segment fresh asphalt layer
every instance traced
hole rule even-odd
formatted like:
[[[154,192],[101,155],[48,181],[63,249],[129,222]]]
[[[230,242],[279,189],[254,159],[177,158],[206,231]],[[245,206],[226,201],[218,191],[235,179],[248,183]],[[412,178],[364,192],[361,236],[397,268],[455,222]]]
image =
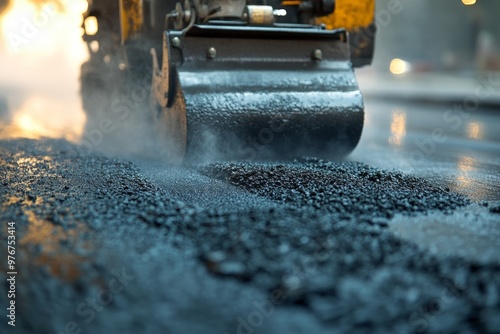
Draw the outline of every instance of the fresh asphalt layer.
[[[9,328],[4,318],[0,326],[19,333],[145,333],[301,333],[374,332],[392,333],[495,332],[500,326],[500,263],[497,259],[500,203],[493,201],[474,201],[443,186],[417,177],[371,167],[357,162],[332,162],[306,157],[283,163],[250,162],[198,164],[175,169],[142,161],[134,163],[97,154],[83,155],[74,145],[62,140],[20,140],[0,141],[0,215],[2,223],[15,222],[17,243],[16,328]],[[2,261],[1,281],[6,282],[6,261]],[[7,228],[1,229],[4,246],[7,241]],[[1,293],[0,300],[5,308],[6,293]],[[414,238],[411,230],[420,230]]]

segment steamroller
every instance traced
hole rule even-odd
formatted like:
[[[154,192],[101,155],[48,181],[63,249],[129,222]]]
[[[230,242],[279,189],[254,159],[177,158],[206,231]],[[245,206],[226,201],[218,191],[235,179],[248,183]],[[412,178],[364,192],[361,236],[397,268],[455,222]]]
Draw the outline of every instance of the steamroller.
[[[245,159],[291,158],[300,155],[312,155],[326,157],[344,157],[354,149],[361,136],[364,119],[363,101],[353,69],[370,63],[373,55],[375,31],[374,18],[374,0],[187,0],[179,2],[168,0],[92,0],[84,17],[84,39],[89,46],[93,71],[109,79],[112,86],[120,86],[125,77],[130,81],[120,94],[131,97],[138,88],[147,86],[148,107],[133,112],[147,113],[152,121],[158,153],[174,164],[197,158],[222,157]]]

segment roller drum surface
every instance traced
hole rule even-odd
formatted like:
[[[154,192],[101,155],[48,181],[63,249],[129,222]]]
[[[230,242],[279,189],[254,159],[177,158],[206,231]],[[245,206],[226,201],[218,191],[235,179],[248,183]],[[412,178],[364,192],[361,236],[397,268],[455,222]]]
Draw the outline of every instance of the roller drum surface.
[[[187,157],[211,154],[228,157],[241,158],[289,158],[299,155],[319,155],[327,157],[336,157],[348,155],[355,147],[361,135],[364,115],[362,97],[359,91],[350,63],[337,61],[311,66],[297,70],[297,64],[273,64],[249,71],[234,64],[232,69],[227,70],[228,64],[224,64],[225,69],[219,68],[218,64],[202,69],[185,67],[179,73],[179,79],[185,100],[187,125]]]
[[[344,157],[354,149],[360,139],[364,120],[363,102],[350,60],[349,44],[344,30],[328,31],[315,28],[261,28],[205,26],[195,26],[185,35],[175,31],[165,32],[162,73],[156,76],[162,82],[155,91],[161,106],[159,124],[168,149],[176,162],[184,160],[245,159],[288,159],[303,155],[312,155],[330,158]]]

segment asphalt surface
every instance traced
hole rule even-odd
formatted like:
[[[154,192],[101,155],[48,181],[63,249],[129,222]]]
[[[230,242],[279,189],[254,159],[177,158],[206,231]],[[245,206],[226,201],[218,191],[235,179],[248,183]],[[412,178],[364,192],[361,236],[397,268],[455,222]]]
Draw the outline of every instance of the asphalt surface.
[[[329,333],[340,332],[459,333],[494,332],[500,327],[500,264],[498,258],[500,227],[500,208],[498,188],[498,133],[492,112],[480,113],[482,139],[470,146],[460,130],[447,132],[449,140],[438,143],[434,152],[421,159],[403,159],[416,153],[414,139],[426,140],[439,123],[420,121],[425,116],[441,117],[437,110],[421,106],[422,118],[404,104],[406,112],[389,109],[395,104],[375,101],[367,103],[368,121],[359,148],[347,161],[333,162],[304,156],[288,162],[211,162],[174,168],[142,158],[116,158],[104,153],[85,154],[80,148],[64,140],[0,140],[0,214],[3,223],[15,221],[17,229],[16,329],[1,323],[9,332],[30,333]],[[461,170],[459,156],[466,152],[472,156],[474,169]],[[5,260],[0,275],[7,292]],[[6,226],[1,232],[4,245],[8,242]],[[465,182],[459,183],[454,175],[458,171]],[[6,293],[1,293],[0,300],[6,306]]]
[[[416,101],[367,98],[365,105],[365,125],[360,143],[349,159],[366,163],[372,166],[390,170],[395,170],[422,177],[434,183],[448,187],[454,191],[468,196],[477,201],[487,200],[500,201],[500,124],[499,119],[500,105],[484,108],[470,105],[462,101],[436,104]]]

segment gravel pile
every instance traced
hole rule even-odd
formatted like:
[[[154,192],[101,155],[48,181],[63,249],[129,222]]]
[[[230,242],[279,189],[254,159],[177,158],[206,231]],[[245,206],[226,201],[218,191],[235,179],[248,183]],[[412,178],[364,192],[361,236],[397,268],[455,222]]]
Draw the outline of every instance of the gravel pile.
[[[355,220],[373,222],[374,217],[392,218],[395,213],[415,214],[435,210],[450,212],[458,207],[468,205],[470,201],[443,188],[432,185],[425,180],[395,172],[391,172],[373,168],[361,163],[353,162],[331,162],[313,158],[306,158],[285,164],[239,163],[213,164],[200,168],[201,172],[243,188],[248,191],[300,209],[311,209],[326,213],[335,213],[344,218],[357,218]]]

